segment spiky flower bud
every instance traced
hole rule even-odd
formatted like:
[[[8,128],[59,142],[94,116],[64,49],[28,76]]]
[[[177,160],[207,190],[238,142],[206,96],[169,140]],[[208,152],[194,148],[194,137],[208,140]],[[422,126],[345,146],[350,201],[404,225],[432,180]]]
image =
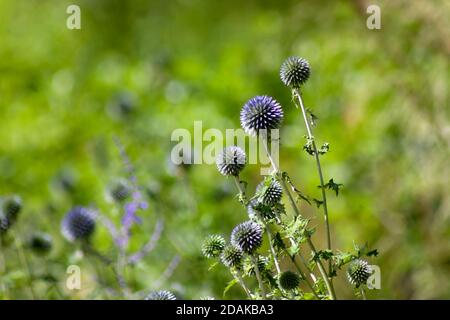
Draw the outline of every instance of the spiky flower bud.
[[[171,292],[166,290],[160,290],[158,291],[154,291],[149,294],[145,299],[146,300],[177,300],[175,295]]]
[[[263,181],[257,186],[256,193],[259,196],[258,199],[262,204],[270,207],[275,205],[281,200],[283,191],[280,183],[276,179],[272,179],[269,181]]]
[[[50,235],[46,233],[38,232],[34,234],[33,233],[28,242],[28,247],[34,251],[35,252],[41,254],[47,253],[51,250],[52,246],[52,239]]]
[[[8,230],[10,226],[9,220],[0,212],[0,235],[6,233]]]
[[[16,220],[18,215],[22,208],[22,201],[20,197],[18,196],[11,196],[13,197],[6,198],[3,203],[3,211],[5,216],[10,224],[14,223]]]
[[[111,196],[115,201],[120,202],[124,201],[125,200],[130,196],[132,192],[132,188],[130,186],[127,182],[123,180],[119,180],[111,186],[110,191],[109,191]]]
[[[280,274],[279,283],[281,287],[281,288],[287,291],[292,290],[298,287],[300,283],[300,279],[299,275],[291,271],[286,271]]]
[[[267,130],[267,134],[269,134],[271,129],[279,129],[283,116],[283,111],[281,105],[276,100],[268,96],[265,95],[261,96],[257,96],[249,100],[243,107],[240,113],[240,118],[241,126],[245,132],[253,136],[255,136],[259,134],[261,130]]]
[[[294,88],[299,88],[303,83],[307,81],[311,73],[310,66],[307,60],[303,58],[295,57],[297,56],[292,56],[285,60],[280,69],[280,77],[283,83],[287,86]]]
[[[222,252],[220,257],[223,264],[227,267],[232,268],[230,267],[240,268],[242,261],[243,254],[241,249],[238,247],[232,244],[226,246]]]
[[[80,239],[87,239],[91,236],[95,229],[95,219],[94,212],[90,209],[79,206],[69,211],[64,218],[61,224],[62,233],[65,238],[70,241],[74,241]]]
[[[245,166],[246,162],[246,155],[244,151],[240,148],[236,146],[231,146],[226,148],[216,157],[216,163],[218,170],[222,175],[227,176],[238,176]]]
[[[349,266],[347,270],[347,275],[349,282],[357,287],[361,285],[366,283],[372,273],[372,269],[368,263],[367,261],[361,259],[357,259],[353,261],[352,261]]]
[[[233,230],[231,236],[231,243],[240,248],[244,252],[248,254],[253,254],[262,244],[263,236],[263,232],[261,227],[258,223],[251,221],[246,221],[236,226]]]
[[[263,204],[256,199],[252,199],[249,203],[247,207],[247,209],[248,215],[251,220],[257,221],[259,219],[267,220],[274,219],[276,216],[275,210],[274,210],[270,207]]]
[[[222,252],[225,247],[226,242],[224,238],[220,235],[209,235],[204,241],[202,245],[202,252],[205,257],[210,258],[214,258],[219,256]]]
[[[258,255],[257,260],[258,269],[261,274],[264,274],[268,272],[269,270],[268,265],[269,267],[269,260],[267,257],[260,255]],[[255,270],[255,266],[253,262],[251,262],[248,266],[248,274],[253,275],[257,274],[256,273]]]

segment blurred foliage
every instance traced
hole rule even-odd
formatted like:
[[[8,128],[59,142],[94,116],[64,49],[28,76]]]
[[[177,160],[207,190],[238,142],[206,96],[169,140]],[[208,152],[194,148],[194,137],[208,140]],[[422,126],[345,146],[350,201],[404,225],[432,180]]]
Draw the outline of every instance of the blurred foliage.
[[[382,30],[366,29],[366,1],[223,1],[177,0],[173,1],[7,0],[0,3],[0,195],[20,194],[25,206],[12,234],[25,242],[34,231],[50,233],[54,244],[52,251],[44,256],[25,252],[32,272],[35,295],[41,298],[108,298],[92,280],[96,270],[60,235],[59,224],[64,214],[75,204],[93,206],[117,222],[120,212],[104,195],[110,184],[125,176],[122,160],[112,138],[121,138],[151,205],[141,216],[145,222],[133,229],[132,251],[149,238],[158,217],[166,221],[161,241],[152,253],[126,273],[134,291],[152,290],[175,255],[181,255],[180,264],[160,286],[188,299],[209,295],[219,298],[231,277],[221,265],[208,272],[211,263],[201,257],[201,241],[209,233],[227,234],[235,224],[244,221],[246,214],[235,199],[234,181],[221,178],[212,164],[177,168],[169,163],[171,132],[177,128],[193,129],[194,120],[203,120],[203,128],[239,128],[239,108],[255,94],[269,94],[282,103],[286,114],[281,136],[281,165],[307,194],[318,195],[316,171],[312,160],[302,149],[305,134],[298,112],[290,102],[290,94],[277,77],[281,62],[292,54],[309,59],[313,73],[303,92],[305,103],[319,118],[315,133],[320,145],[329,142],[329,152],[322,158],[326,181],[332,178],[343,184],[337,199],[330,190],[330,216],[335,246],[344,250],[366,241],[381,252],[372,262],[382,267],[382,289],[368,292],[369,298],[450,298],[450,239],[449,155],[450,3],[446,1],[369,1],[380,5],[382,12]],[[0,279],[9,289],[9,298],[30,298],[26,273],[19,265],[15,250],[3,248],[8,272]],[[67,291],[64,286],[68,264],[81,265],[85,285],[81,291]],[[81,30],[66,29],[66,7],[74,2],[81,7]],[[101,251],[111,253],[113,244],[105,228],[99,226],[93,243]],[[251,190],[262,180],[255,164],[243,172]],[[320,212],[313,205],[302,208],[318,227],[318,235],[323,234]],[[353,297],[343,272],[337,284],[340,297]],[[227,298],[244,298],[237,286],[227,293]]]

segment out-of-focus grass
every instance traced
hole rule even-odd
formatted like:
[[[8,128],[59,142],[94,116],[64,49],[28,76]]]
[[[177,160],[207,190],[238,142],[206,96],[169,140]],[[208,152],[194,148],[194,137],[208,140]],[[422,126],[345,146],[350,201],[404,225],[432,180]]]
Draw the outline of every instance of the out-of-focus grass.
[[[235,200],[232,182],[220,177],[213,166],[197,165],[175,175],[168,164],[171,143],[170,134],[176,128],[192,129],[194,120],[203,120],[203,128],[239,128],[239,108],[254,94],[270,94],[281,102],[286,113],[282,136],[281,164],[307,193],[317,195],[317,178],[313,162],[302,150],[304,132],[298,112],[290,102],[290,94],[278,79],[279,66],[288,55],[301,55],[311,62],[313,74],[303,90],[305,102],[320,118],[316,132],[319,141],[331,143],[331,150],[323,159],[325,175],[345,185],[338,199],[330,194],[330,215],[336,247],[347,251],[353,244],[367,241],[382,254],[372,262],[382,267],[382,290],[369,292],[369,298],[449,298],[450,294],[449,151],[449,8],[448,2],[375,1],[382,9],[382,29],[371,31],[365,27],[365,1],[232,1],[220,2],[193,0],[173,1],[77,1],[82,10],[82,31],[66,30],[66,7],[74,1],[50,1],[1,1],[0,9],[0,194],[20,194],[26,203],[20,221],[22,237],[37,229],[52,233],[55,244],[48,269],[63,285],[66,266],[73,260],[74,248],[59,235],[59,221],[72,204],[94,205],[114,219],[118,219],[118,211],[105,200],[105,190],[110,182],[123,174],[123,166],[113,141],[114,135],[121,138],[136,168],[140,185],[155,190],[144,224],[134,230],[134,248],[147,239],[158,216],[167,221],[163,237],[155,252],[128,273],[135,290],[150,289],[175,254],[181,255],[181,263],[164,286],[187,298],[196,298],[208,294],[220,298],[229,276],[222,266],[207,272],[210,263],[201,258],[199,247],[203,237],[210,233],[227,234],[235,224],[245,219],[246,214]],[[23,275],[10,276],[12,298],[28,298]],[[250,166],[243,174],[252,189],[261,179],[258,166]],[[111,250],[111,240],[100,227],[94,242],[103,251]],[[133,108],[128,114],[117,113],[117,100],[122,96],[131,97]],[[54,298],[56,294],[37,279],[34,287],[41,298]],[[322,233],[320,211],[306,205],[303,209],[319,226],[318,238]],[[65,193],[57,182],[66,175],[73,177],[73,190]],[[46,265],[44,259],[30,255],[32,268],[37,275]],[[342,297],[351,297],[351,291],[342,275],[337,284]],[[79,298],[91,296],[95,283],[79,294],[67,293],[68,297]],[[9,270],[19,268],[13,252],[7,252]],[[239,290],[231,290],[228,297],[243,297]]]

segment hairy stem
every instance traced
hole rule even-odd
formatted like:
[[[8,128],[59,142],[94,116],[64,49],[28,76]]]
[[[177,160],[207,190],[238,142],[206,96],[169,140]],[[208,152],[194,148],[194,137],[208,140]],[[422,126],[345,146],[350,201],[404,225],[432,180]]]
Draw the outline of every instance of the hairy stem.
[[[329,250],[332,250],[331,239],[331,235],[328,216],[328,210],[325,186],[319,155],[310,124],[307,118],[307,114],[300,94],[298,89],[294,89],[293,92],[299,103],[302,113],[304,122],[306,127],[308,138],[312,141],[312,145],[318,173],[320,181],[320,186],[322,194],[323,208],[324,218],[326,227],[327,237],[327,246]],[[331,259],[329,262],[329,269],[328,271],[330,275],[332,270]]]
[[[281,273],[281,270],[279,265],[275,250],[272,243],[273,235],[271,230],[268,224],[264,223],[266,228],[267,235],[268,237],[270,250],[273,258],[275,267],[278,275],[282,274]]]
[[[319,257],[317,264],[318,268],[325,283],[330,296],[333,300],[337,298],[335,294],[334,289],[323,266],[322,262]],[[282,186],[286,194],[287,194],[292,207],[296,215],[297,216],[301,216],[300,210],[299,210],[295,201],[284,179],[280,178]],[[269,151],[267,143],[267,137],[262,136],[264,148],[268,156],[271,161],[275,174],[280,174],[280,169],[273,160]],[[309,235],[307,238],[307,242],[311,250],[315,256],[317,256],[317,252]]]
[[[231,271],[231,272],[233,276],[238,282],[241,286],[251,301],[252,297],[250,291],[243,280],[239,272],[240,271],[234,271],[236,272]]]
[[[29,291],[32,298],[35,301],[36,297],[33,287],[33,279],[31,270],[27,259],[25,254],[24,254],[22,242],[17,232],[15,232],[14,237],[14,242],[17,253],[20,263],[25,270],[27,274]]]
[[[363,300],[367,300],[367,297],[365,291],[363,287],[361,287],[360,290],[361,294],[363,298]]]
[[[258,265],[258,261],[255,255],[251,255],[251,258],[253,262],[255,270],[256,277],[258,282],[262,297],[265,301],[267,299],[265,290],[264,286],[260,272]]]

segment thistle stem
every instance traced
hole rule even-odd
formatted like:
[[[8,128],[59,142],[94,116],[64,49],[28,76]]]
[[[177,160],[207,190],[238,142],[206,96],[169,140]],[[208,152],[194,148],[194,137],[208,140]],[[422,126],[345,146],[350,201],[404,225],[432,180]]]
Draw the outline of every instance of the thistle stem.
[[[273,237],[272,231],[269,226],[268,224],[264,223],[266,228],[267,235],[268,237],[270,250],[273,257],[275,267],[278,275],[282,274],[281,273],[281,270],[276,256],[275,249],[274,249],[272,241]]]
[[[367,300],[366,294],[364,288],[361,287],[360,290],[361,294],[363,298],[363,300]]]
[[[326,285],[331,298],[334,300],[336,299],[334,288],[330,282],[330,280],[323,266],[322,262],[319,257],[317,264],[322,277]],[[298,216],[302,216],[293,197],[284,179],[280,179],[282,183],[282,186],[290,201],[292,207],[297,217]],[[269,151],[267,143],[267,137],[262,136],[264,148],[271,162],[275,173],[278,174],[280,173],[280,170],[273,160]],[[311,250],[315,256],[317,256],[317,252],[309,235],[307,238],[307,242]]]
[[[240,182],[240,180],[239,176],[234,176],[234,181],[236,186],[240,193],[240,198],[241,196],[244,205],[247,205],[247,201],[244,188],[242,186]]]
[[[24,254],[22,242],[17,232],[15,232],[14,238],[14,242],[17,252],[17,253],[20,263],[25,270],[27,274],[28,278],[28,286],[30,294],[33,300],[35,300],[36,296],[33,287],[33,279],[30,267],[27,259],[25,254]]]
[[[1,278],[2,277],[4,277],[7,273],[7,268],[6,263],[7,261],[4,253],[3,238],[1,234],[0,236],[0,254],[1,262],[0,264],[2,268],[0,271]],[[4,297],[5,299],[9,299],[9,290],[8,285],[5,281],[1,281],[2,283],[2,290],[4,293]]]
[[[231,272],[233,276],[238,282],[241,286],[251,301],[252,297],[250,292],[248,288],[242,278],[239,272],[238,271],[232,272],[231,270]]]
[[[301,269],[296,260],[294,256],[290,255],[286,248],[284,248],[285,253],[288,255],[295,266],[297,270],[302,277],[304,279],[308,286],[312,291],[312,292],[317,299],[320,300],[320,299],[313,286],[304,273]]]
[[[264,286],[260,272],[258,265],[258,261],[255,255],[251,255],[251,258],[253,262],[255,270],[256,277],[258,282],[261,293],[263,300],[265,300],[267,299],[265,290]]]
[[[299,102],[307,132],[308,138],[312,143],[314,155],[316,161],[317,169],[320,181],[320,186],[322,194],[323,208],[324,218],[326,227],[327,237],[327,246],[330,251],[332,250],[331,239],[331,235],[329,223],[327,201],[325,189],[325,185],[319,155],[310,124],[307,118],[307,114],[300,94],[297,88],[292,91]],[[329,262],[329,269],[328,271],[330,275],[332,270],[331,259]]]

